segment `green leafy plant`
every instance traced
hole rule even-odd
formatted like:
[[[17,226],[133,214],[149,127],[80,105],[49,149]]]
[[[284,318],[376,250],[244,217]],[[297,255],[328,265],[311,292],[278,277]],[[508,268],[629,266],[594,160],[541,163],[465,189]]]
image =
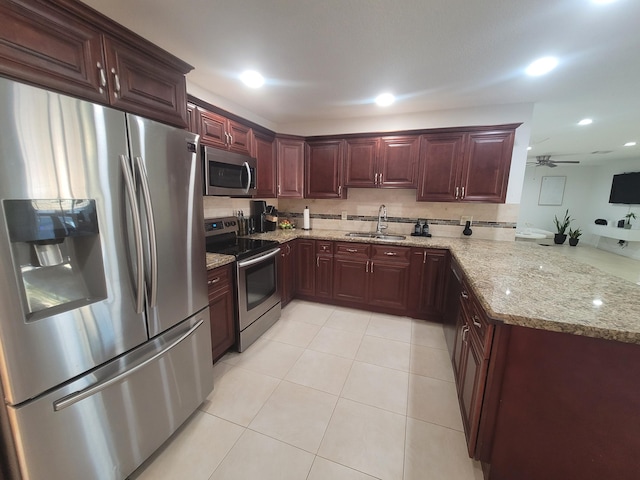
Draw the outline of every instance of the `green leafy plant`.
[[[631,218],[636,219],[636,214],[632,212],[629,212],[629,213],[625,215],[626,221],[626,223],[630,225]]]
[[[573,220],[568,213],[568,209],[567,209],[562,220],[558,219],[557,214],[554,218],[554,222],[556,226],[557,232],[558,234],[563,235],[564,235],[572,220]]]
[[[569,232],[569,237],[572,238],[576,239],[580,237],[582,234],[582,232],[580,228],[572,229],[570,227]]]

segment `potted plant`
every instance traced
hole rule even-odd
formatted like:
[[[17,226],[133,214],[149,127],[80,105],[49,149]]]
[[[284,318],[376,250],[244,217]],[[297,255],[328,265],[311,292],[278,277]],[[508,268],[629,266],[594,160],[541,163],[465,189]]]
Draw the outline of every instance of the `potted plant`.
[[[624,227],[626,229],[630,229],[631,227],[631,225],[630,220],[633,219],[631,218],[636,219],[636,217],[635,213],[631,212],[625,215],[625,217],[626,219]]]
[[[572,220],[568,213],[568,208],[565,213],[564,217],[561,221],[557,216],[554,216],[554,222],[556,226],[557,232],[554,237],[554,244],[563,244],[565,241],[567,236],[565,232],[569,226]]]
[[[582,234],[581,230],[582,229],[579,228],[575,229],[569,229],[569,242],[570,246],[575,246],[579,243],[579,238]]]

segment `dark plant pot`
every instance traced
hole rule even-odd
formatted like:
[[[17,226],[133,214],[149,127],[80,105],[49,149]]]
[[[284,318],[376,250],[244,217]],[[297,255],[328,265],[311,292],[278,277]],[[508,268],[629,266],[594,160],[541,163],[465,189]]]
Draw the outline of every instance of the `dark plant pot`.
[[[570,246],[576,246],[578,244],[579,240],[579,238],[569,238],[569,242]]]
[[[566,234],[560,234],[556,233],[554,236],[554,243],[560,245],[565,243],[567,236]]]

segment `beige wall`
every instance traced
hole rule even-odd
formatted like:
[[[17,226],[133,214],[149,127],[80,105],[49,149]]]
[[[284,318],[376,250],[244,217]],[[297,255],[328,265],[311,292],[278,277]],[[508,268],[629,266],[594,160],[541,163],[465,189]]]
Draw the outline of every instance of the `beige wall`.
[[[300,224],[303,208],[308,205],[311,213],[311,227],[318,229],[331,229],[349,231],[374,231],[380,204],[386,204],[389,219],[387,232],[407,235],[413,231],[413,226],[418,218],[429,220],[430,231],[434,236],[455,237],[462,237],[463,226],[434,223],[458,222],[461,216],[473,216],[473,222],[481,222],[472,226],[473,238],[511,241],[515,240],[515,227],[519,212],[519,204],[487,204],[415,202],[416,191],[409,189],[349,189],[348,198],[343,200],[294,199],[265,199],[268,205],[274,205],[281,213],[292,213],[292,220]],[[236,210],[243,210],[245,215],[249,215],[250,199],[238,199],[223,197],[203,197],[204,211],[205,218],[235,215]],[[346,211],[350,219],[346,220],[339,219],[342,211]],[[319,215],[337,216],[337,218],[318,218]],[[482,226],[486,222],[496,223],[496,226]],[[371,217],[367,219],[352,219],[356,217]]]
[[[429,220],[430,232],[435,236],[457,237],[462,235],[463,226],[456,225],[436,224],[432,222],[459,221],[461,216],[473,216],[473,222],[490,222],[499,224],[495,226],[472,225],[473,238],[514,241],[515,237],[515,226],[519,212],[519,204],[488,204],[415,202],[416,191],[409,189],[348,189],[348,198],[343,200],[291,199],[279,199],[279,211],[301,214],[305,206],[309,206],[311,214],[311,227],[319,229],[333,229],[349,231],[374,231],[380,204],[386,204],[389,219],[388,228],[389,233],[410,234],[413,230],[413,226],[418,218]],[[350,217],[357,216],[372,217],[366,220],[353,219],[345,220],[338,219],[343,210]],[[337,215],[337,219],[318,219],[318,215]],[[301,223],[301,219],[296,216],[294,219]]]

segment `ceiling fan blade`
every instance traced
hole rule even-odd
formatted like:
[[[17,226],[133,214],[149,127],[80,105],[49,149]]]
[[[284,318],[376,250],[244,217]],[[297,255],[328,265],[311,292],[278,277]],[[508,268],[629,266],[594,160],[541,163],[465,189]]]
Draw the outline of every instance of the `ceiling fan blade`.
[[[555,163],[573,164],[578,164],[581,162],[579,161],[557,161],[553,160],[550,162]]]
[[[547,166],[551,168],[556,168],[557,166],[556,164],[552,162],[549,162],[545,164]]]

